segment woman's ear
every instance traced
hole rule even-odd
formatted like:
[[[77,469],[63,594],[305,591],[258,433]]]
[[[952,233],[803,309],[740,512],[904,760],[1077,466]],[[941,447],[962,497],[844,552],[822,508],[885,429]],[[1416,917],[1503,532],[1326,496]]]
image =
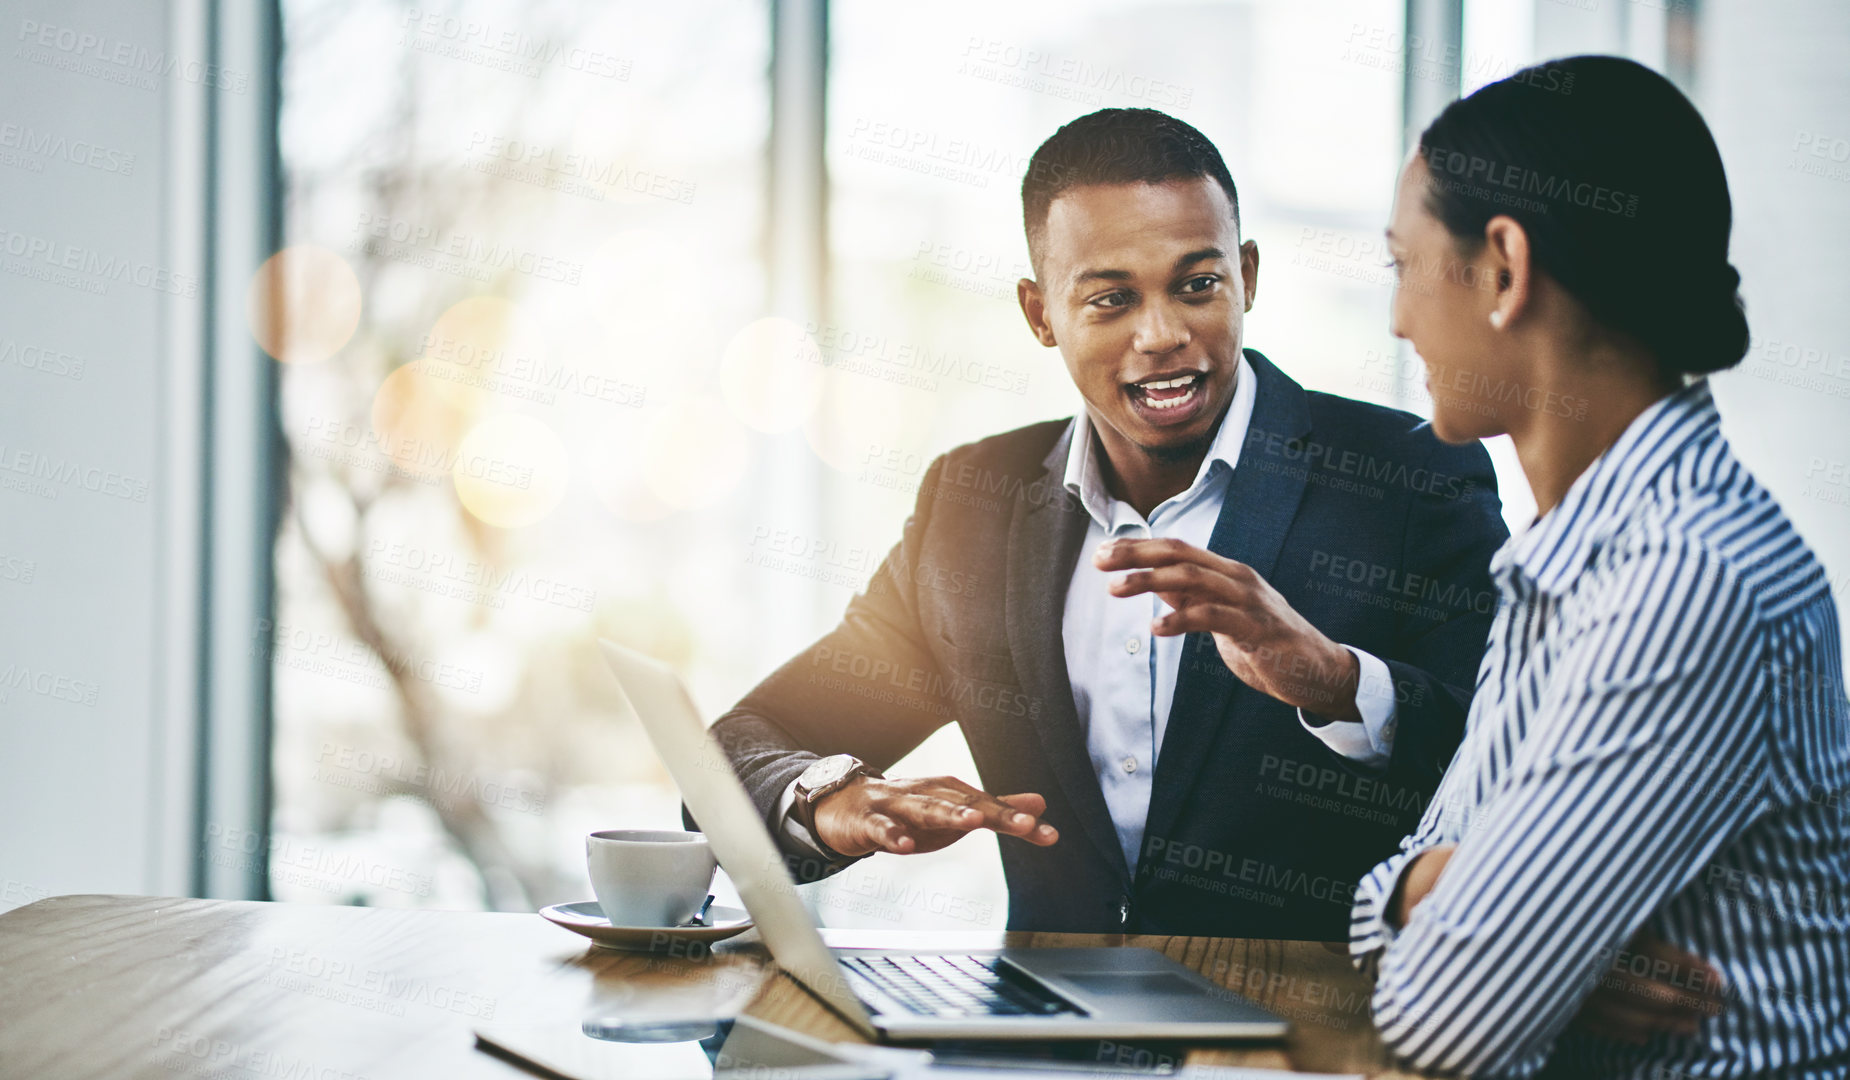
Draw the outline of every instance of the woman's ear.
[[[1530,295],[1533,278],[1530,249],[1526,232],[1520,224],[1508,216],[1500,215],[1491,219],[1485,226],[1485,259],[1483,287],[1491,292],[1492,300],[1489,321],[1494,329],[1510,328],[1521,318]]]

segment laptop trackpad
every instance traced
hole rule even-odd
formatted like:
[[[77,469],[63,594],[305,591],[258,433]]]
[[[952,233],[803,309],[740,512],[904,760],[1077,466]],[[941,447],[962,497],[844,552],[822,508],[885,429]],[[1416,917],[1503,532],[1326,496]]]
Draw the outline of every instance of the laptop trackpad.
[[[1127,972],[1097,971],[1093,972],[1060,972],[1052,977],[1090,994],[1103,998],[1125,995],[1149,996],[1168,995],[1200,996],[1202,991],[1198,983],[1172,972]]]

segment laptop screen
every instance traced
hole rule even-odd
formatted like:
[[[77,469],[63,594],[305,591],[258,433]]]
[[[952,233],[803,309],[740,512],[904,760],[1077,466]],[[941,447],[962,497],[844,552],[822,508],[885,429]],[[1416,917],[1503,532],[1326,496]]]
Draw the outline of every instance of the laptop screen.
[[[839,963],[823,941],[770,834],[720,746],[708,732],[682,680],[665,663],[602,638],[599,644],[620,685],[620,694],[638,718],[710,844],[716,858],[732,880],[778,966],[826,1002],[865,1035],[873,1036],[876,1031],[866,1010],[851,989]]]

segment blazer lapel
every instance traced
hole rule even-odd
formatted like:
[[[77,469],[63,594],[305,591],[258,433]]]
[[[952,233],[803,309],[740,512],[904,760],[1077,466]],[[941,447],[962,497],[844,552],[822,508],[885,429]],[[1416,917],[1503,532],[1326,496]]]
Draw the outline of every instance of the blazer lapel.
[[[1065,457],[1072,434],[1071,427],[1043,462],[1047,471],[1028,490],[1031,496],[1015,500],[1008,542],[1005,612],[1010,643],[1024,692],[1040,707],[1031,714],[1047,761],[1075,813],[1080,830],[1126,883],[1129,871],[1078,720],[1064,654],[1063,619],[1065,596],[1090,520],[1076,498],[1069,497],[1063,486]]]
[[[1308,477],[1301,446],[1287,455],[1267,450],[1304,438],[1311,426],[1304,389],[1254,350],[1244,350],[1256,377],[1256,397],[1251,422],[1208,545],[1210,551],[1246,564],[1269,579],[1304,492]],[[1208,633],[1186,634],[1176,688],[1152,783],[1152,797],[1144,834],[1146,846],[1151,838],[1168,838],[1234,699],[1257,692],[1231,674]]]

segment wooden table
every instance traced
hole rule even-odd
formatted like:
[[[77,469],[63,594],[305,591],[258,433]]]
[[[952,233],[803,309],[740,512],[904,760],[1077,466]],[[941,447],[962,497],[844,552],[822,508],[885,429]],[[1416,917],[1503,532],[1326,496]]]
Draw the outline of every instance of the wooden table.
[[[773,967],[752,933],[695,956],[650,956],[603,951],[534,915],[400,910],[129,896],[72,895],[46,899],[0,916],[0,1074],[9,1080],[155,1077],[203,1080],[308,1076],[321,1080],[384,1080],[399,1077],[513,1080],[530,1074],[474,1048],[473,1025],[486,1020],[517,1023],[608,1004],[630,1011],[697,999],[750,1001],[746,1013],[832,1041],[862,1042],[854,1031]],[[1396,1076],[1368,1019],[1366,986],[1335,944],[1254,940],[1104,935],[824,931],[832,945],[946,949],[1028,945],[1139,945],[1155,948],[1295,1022],[1284,1042],[1189,1050],[1188,1062]]]

